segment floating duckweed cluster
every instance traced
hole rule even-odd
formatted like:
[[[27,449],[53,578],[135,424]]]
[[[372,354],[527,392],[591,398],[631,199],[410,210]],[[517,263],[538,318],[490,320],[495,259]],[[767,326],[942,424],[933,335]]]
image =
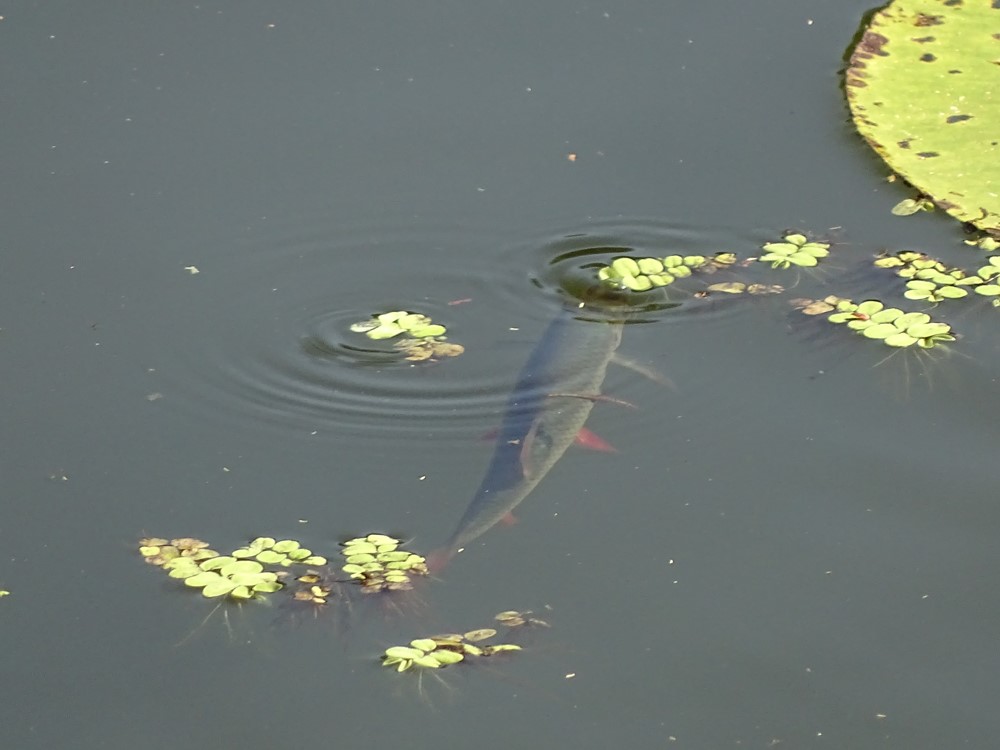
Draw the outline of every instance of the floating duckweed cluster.
[[[992,297],[992,303],[994,307],[1000,307],[1000,256],[989,256],[987,265],[980,267],[977,271],[977,275],[983,279],[983,283],[974,287],[978,294],[985,296]]]
[[[621,257],[614,259],[612,264],[598,268],[598,279],[619,288],[639,292],[668,286],[697,272],[710,273],[737,263],[738,259],[735,254],[723,252],[710,257],[702,255],[672,255],[664,257],[647,257],[643,258]],[[812,241],[805,235],[798,233],[789,233],[779,242],[770,242],[762,246],[763,254],[755,260],[771,264],[772,268],[786,269],[792,266],[809,267],[817,265],[819,260],[829,254],[830,243]],[[781,292],[783,288],[776,285],[734,283],[713,285],[708,291],[756,294]]]
[[[370,319],[352,324],[350,328],[353,332],[362,333],[374,340],[383,340],[403,336],[392,344],[394,348],[405,354],[405,359],[412,361],[422,361],[445,357],[456,357],[464,352],[464,346],[445,341],[446,328],[442,325],[433,323],[429,316],[405,311],[393,311],[374,315]]]
[[[763,244],[762,249],[766,252],[758,258],[758,262],[769,262],[774,269],[786,269],[792,266],[809,267],[816,266],[819,260],[829,254],[829,243],[810,241],[805,235],[797,233],[791,233],[784,236],[783,242],[774,242]]]
[[[170,540],[159,538],[142,538],[139,543],[139,550],[146,563],[165,568],[167,564],[174,559],[180,557],[190,558],[195,561],[205,560],[219,556],[218,552],[209,548],[208,543],[198,539],[189,537]]]
[[[932,321],[928,314],[921,312],[908,312],[895,308],[887,308],[881,301],[869,300],[857,303],[844,299],[832,298],[835,302],[832,307],[837,311],[827,317],[829,321],[836,324],[842,324],[867,338],[879,340],[891,347],[907,347],[915,345],[928,350],[939,344],[955,340],[955,336],[949,324]],[[803,312],[814,310],[811,314],[828,311],[821,308],[825,305],[829,305],[831,298],[812,303],[813,307],[805,306]]]
[[[404,333],[411,338],[423,338],[443,336],[446,332],[446,328],[439,324],[434,324],[429,317],[421,314],[404,311],[393,311],[375,315],[368,320],[352,324],[350,328],[353,332],[364,333],[373,340],[380,340],[392,338]]]
[[[964,243],[970,246],[977,247],[987,252],[994,252],[1000,249],[1000,239],[991,235],[987,235],[977,238],[964,240]]]
[[[412,590],[411,576],[426,576],[428,572],[425,558],[400,548],[400,541],[390,536],[379,534],[371,534],[344,542],[342,552],[347,564],[342,566],[342,570],[361,586],[364,593],[376,593],[384,591]]]
[[[959,268],[949,268],[942,263],[921,253],[912,251],[904,251],[891,255],[883,255],[874,261],[875,267],[894,269],[895,273],[902,278],[907,279],[904,297],[914,300],[924,300],[935,303],[948,299],[958,299],[969,295],[968,287],[976,287],[984,283],[989,266],[976,275],[967,275],[965,271]],[[995,268],[996,272],[1000,274],[1000,268]]]
[[[281,589],[283,585],[275,572],[265,571],[262,564],[254,560],[238,560],[231,556],[219,556],[198,562],[189,557],[178,557],[165,566],[169,572],[170,577],[182,579],[187,586],[201,589],[205,597],[229,596],[235,599],[250,599],[259,594],[273,593]]]
[[[205,597],[227,596],[240,601],[275,592],[285,587],[282,579],[288,575],[285,569],[293,565],[326,565],[326,558],[311,553],[295,540],[278,540],[268,537],[260,537],[226,555],[221,555],[202,540],[188,537],[169,540],[158,538],[143,538],[139,544],[139,551],[147,563],[156,565],[167,571],[170,577],[182,580],[188,586],[200,589]]]
[[[312,554],[311,550],[303,547],[298,541],[286,539],[279,541],[269,537],[258,537],[250,542],[247,546],[236,549],[230,554],[235,558],[239,559],[252,558],[262,563],[287,567],[294,564],[313,565],[324,565],[328,562],[324,557]]]
[[[482,643],[496,636],[498,632],[492,628],[483,628],[460,634],[444,634],[412,640],[408,646],[394,646],[387,649],[381,658],[383,666],[396,668],[397,672],[404,672],[412,668],[437,669],[472,659],[492,656],[501,653],[508,653],[522,650],[520,645],[503,643],[488,644]],[[520,613],[500,613],[516,615]]]
[[[670,285],[676,281],[691,276],[694,271],[711,272],[721,267],[732,265],[737,259],[733,253],[719,253],[711,258],[701,255],[672,255],[660,258],[649,257],[636,259],[629,257],[616,258],[610,265],[601,267],[598,271],[598,279],[619,288],[639,292]]]
[[[183,580],[186,585],[201,589],[206,597],[229,596],[235,599],[246,599],[277,591],[289,585],[293,600],[325,605],[339,585],[349,580],[360,585],[362,592],[369,594],[412,589],[412,576],[427,576],[426,558],[400,548],[400,541],[384,534],[370,534],[344,543],[341,550],[346,562],[341,569],[348,579],[339,578],[326,567],[327,559],[304,547],[296,540],[259,537],[223,556],[208,547],[208,543],[194,538],[173,539],[148,538],[140,540],[139,549],[146,562],[164,568],[171,577]],[[291,566],[305,566],[305,572],[295,576],[288,571]]]

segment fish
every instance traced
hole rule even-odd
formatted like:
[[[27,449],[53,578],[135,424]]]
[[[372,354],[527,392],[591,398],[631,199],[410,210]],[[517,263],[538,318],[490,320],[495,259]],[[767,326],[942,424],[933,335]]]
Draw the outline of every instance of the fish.
[[[509,397],[491,461],[478,489],[448,541],[431,556],[432,569],[440,570],[456,553],[500,522],[511,517],[512,511],[532,492],[580,435],[596,401],[610,400],[601,393],[607,370],[621,341],[625,321],[599,318],[581,318],[579,306],[567,306],[551,321],[523,367]]]

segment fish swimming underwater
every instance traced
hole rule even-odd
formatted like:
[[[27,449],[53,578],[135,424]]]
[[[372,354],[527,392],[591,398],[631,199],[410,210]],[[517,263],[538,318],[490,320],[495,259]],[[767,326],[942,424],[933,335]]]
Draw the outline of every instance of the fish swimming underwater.
[[[621,320],[581,320],[579,307],[567,307],[549,325],[521,371],[509,398],[491,462],[479,488],[448,542],[433,556],[432,567],[439,569],[457,552],[509,515],[518,504],[526,498],[558,461],[580,433],[596,401],[602,400],[601,390],[607,369],[620,343],[624,324]]]

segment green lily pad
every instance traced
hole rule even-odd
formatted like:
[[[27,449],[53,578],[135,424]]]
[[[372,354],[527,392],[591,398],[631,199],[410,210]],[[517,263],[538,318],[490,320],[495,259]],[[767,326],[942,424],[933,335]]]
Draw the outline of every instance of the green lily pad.
[[[1000,118],[1000,98],[997,93],[998,30],[1000,26],[1000,5],[988,1],[894,0],[873,15],[851,57],[846,74],[846,89],[853,119],[859,132],[890,167],[955,218],[994,233],[1000,232],[1000,181],[995,165],[1000,163],[1000,144],[995,127]]]

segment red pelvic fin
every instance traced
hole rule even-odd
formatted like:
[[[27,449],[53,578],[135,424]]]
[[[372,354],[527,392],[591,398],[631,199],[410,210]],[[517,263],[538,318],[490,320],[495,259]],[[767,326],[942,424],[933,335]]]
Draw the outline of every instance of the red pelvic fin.
[[[509,512],[501,518],[500,523],[506,526],[512,526],[518,523],[519,521],[512,512]]]
[[[605,452],[616,453],[617,449],[609,443],[585,427],[580,429],[575,439],[576,444],[594,450]]]

